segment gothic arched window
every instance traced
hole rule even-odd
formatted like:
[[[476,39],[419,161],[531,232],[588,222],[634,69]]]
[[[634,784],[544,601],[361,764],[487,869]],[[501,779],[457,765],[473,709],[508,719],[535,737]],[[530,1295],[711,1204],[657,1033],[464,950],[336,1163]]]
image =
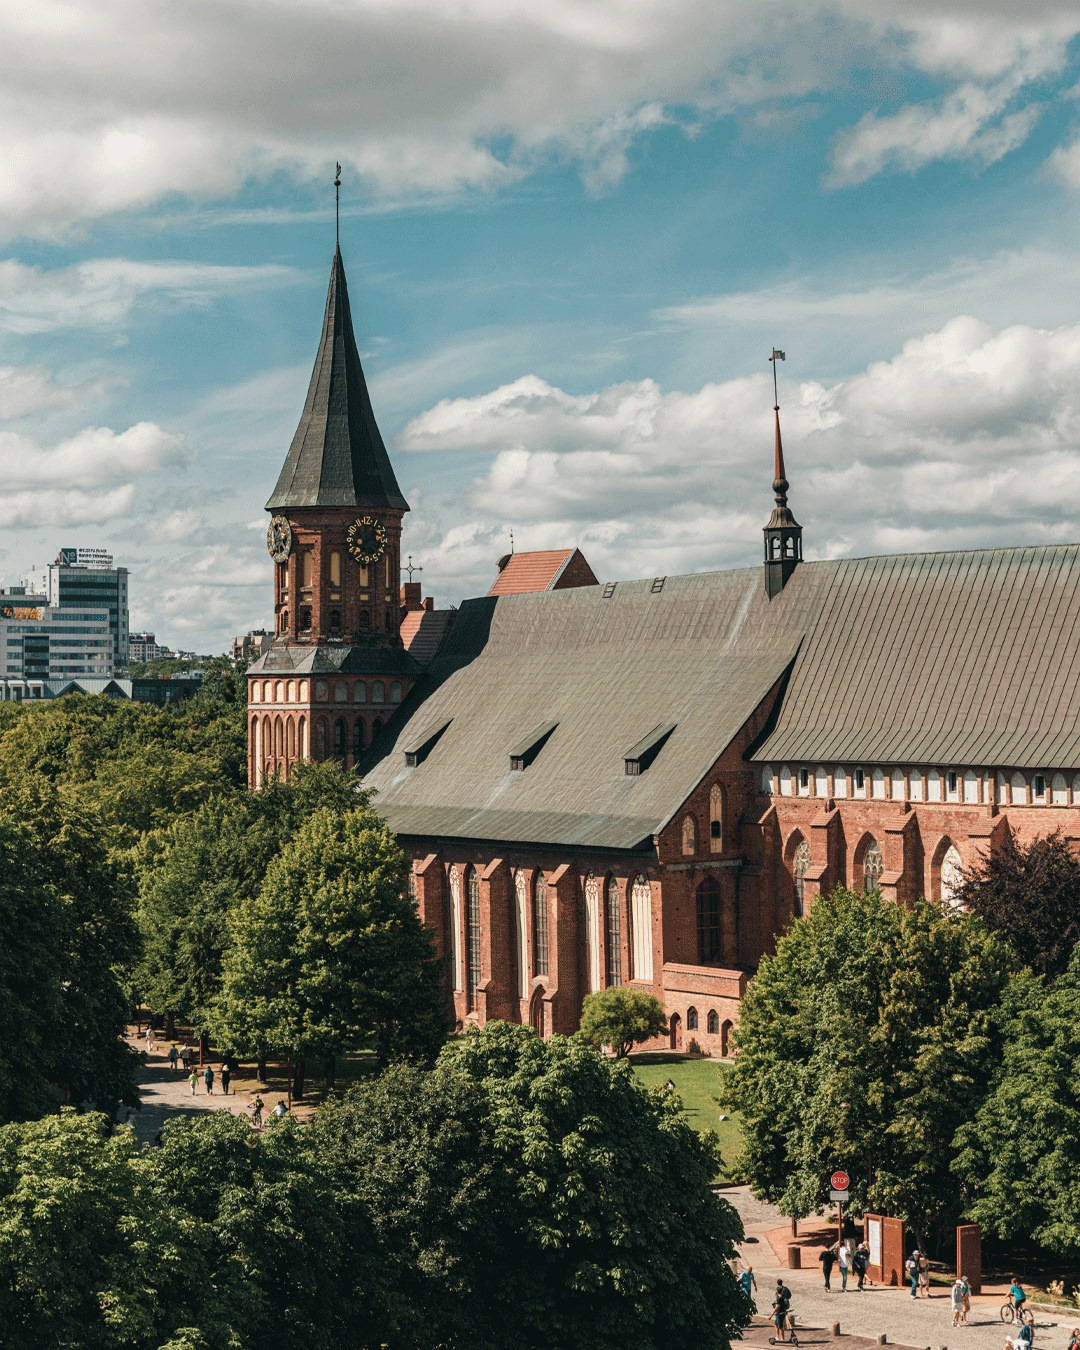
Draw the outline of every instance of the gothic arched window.
[[[651,887],[647,879],[640,875],[634,880],[631,890],[630,912],[631,928],[632,978],[639,981],[653,982],[652,918]]]
[[[476,869],[470,866],[467,873],[466,946],[466,991],[470,1008],[475,1007],[475,998],[480,981],[481,950],[480,935],[480,902],[479,879]]]
[[[617,986],[621,984],[621,928],[619,904],[619,888],[617,879],[612,875],[608,880],[606,890],[606,922],[608,986]]]
[[[361,610],[358,617],[358,626],[361,631],[368,631],[371,626],[370,612],[366,610]]]
[[[687,1011],[687,1029],[693,1031],[698,1029],[698,1013],[696,1007],[691,1006]]]
[[[722,803],[722,790],[719,784],[714,784],[710,793],[710,850],[714,853],[719,853],[723,851]]]
[[[719,1014],[714,1010],[709,1010],[707,1017],[707,1029],[709,1033],[714,1035],[719,1033]]]
[[[362,753],[364,742],[364,731],[362,719],[358,719],[354,722],[353,733],[353,753],[354,757],[358,757]]]
[[[689,815],[684,819],[682,831],[682,851],[684,855],[691,856],[696,853],[696,825],[693,817]]]
[[[720,888],[716,878],[710,875],[705,878],[697,888],[696,901],[698,952],[699,964],[706,964],[719,958],[721,951],[720,907],[721,903]]]
[[[962,908],[958,897],[963,882],[961,857],[955,846],[950,844],[942,858],[940,868],[940,889],[941,901],[959,912]]]
[[[382,704],[385,700],[385,692],[383,683],[380,681],[375,681],[372,687],[372,703]]]
[[[883,859],[881,849],[875,839],[871,838],[866,847],[863,857],[863,888],[866,893],[879,889],[883,868]]]
[[[806,840],[800,840],[793,854],[794,910],[796,917],[801,917],[805,912],[805,876],[811,862],[811,853],[809,845]]]
[[[341,619],[340,610],[330,610],[329,624],[331,631],[340,630],[341,626]]]
[[[546,880],[542,872],[537,872],[533,886],[533,976],[546,976],[548,972],[548,905]]]
[[[344,719],[338,718],[334,724],[334,734],[333,738],[334,754],[340,756],[344,755],[346,742],[346,731]]]

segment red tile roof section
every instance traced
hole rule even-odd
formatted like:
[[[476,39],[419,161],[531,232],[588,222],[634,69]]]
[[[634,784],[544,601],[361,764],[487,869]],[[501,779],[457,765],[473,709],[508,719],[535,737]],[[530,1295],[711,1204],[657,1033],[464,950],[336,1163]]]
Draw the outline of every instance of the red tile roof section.
[[[599,584],[583,555],[575,548],[517,553],[510,555],[487,594],[493,596],[529,593]]]

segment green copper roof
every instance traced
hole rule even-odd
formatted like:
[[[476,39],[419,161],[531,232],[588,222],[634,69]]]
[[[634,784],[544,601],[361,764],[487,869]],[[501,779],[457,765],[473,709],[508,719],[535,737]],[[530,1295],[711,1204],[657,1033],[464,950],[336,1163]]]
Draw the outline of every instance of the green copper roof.
[[[373,412],[353,330],[345,273],[340,250],[335,251],[321,337],[303,413],[273,494],[267,504],[267,510],[332,506],[409,509],[398,485]]]

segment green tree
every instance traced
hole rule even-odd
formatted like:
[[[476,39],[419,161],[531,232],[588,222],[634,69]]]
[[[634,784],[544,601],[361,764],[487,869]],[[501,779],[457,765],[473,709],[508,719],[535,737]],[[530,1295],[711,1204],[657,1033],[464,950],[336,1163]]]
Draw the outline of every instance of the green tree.
[[[332,1082],[334,1057],[345,1049],[371,1045],[382,1058],[433,1055],[444,1038],[446,1021],[441,988],[441,964],[434,957],[430,933],[423,927],[407,888],[408,861],[390,831],[365,804],[345,814],[318,808],[269,867],[257,895],[242,898],[231,918],[222,993],[212,1024],[219,1043],[244,1052],[261,1043],[293,1056],[300,1065],[309,1058],[322,1060]],[[298,1071],[297,1092],[302,1092],[303,1070]]]
[[[975,1111],[1000,1051],[997,1013],[1013,955],[974,915],[956,915],[924,900],[911,907],[840,888],[817,901],[779,942],[775,956],[763,960],[743,1002],[736,1042],[740,1051],[726,1079],[727,1101],[744,1113],[744,1152],[738,1161],[758,1195],[777,1203],[783,1213],[800,1216],[820,1208],[828,1199],[828,1176],[839,1166],[852,1176],[853,1205],[900,1215],[913,1225],[921,1245],[938,1243],[963,1206],[964,1196],[952,1169],[955,1132]]]
[[[148,1214],[139,1206],[135,1173],[132,1166],[133,1140],[128,1130],[106,1140],[101,1116],[77,1114],[70,1108],[57,1117],[0,1128],[0,1317],[4,1344],[15,1350],[52,1350],[58,1346],[78,1346],[86,1350],[117,1350],[131,1343],[126,1333],[134,1328],[145,1329],[148,1317],[144,1276],[133,1258],[132,1229],[149,1233]]]
[[[443,1050],[432,1072],[401,1064],[351,1090],[345,1101],[322,1109],[314,1126],[324,1152],[344,1162],[352,1187],[366,1202],[389,1260],[396,1262],[400,1306],[413,1312],[389,1343],[395,1348],[468,1346],[471,1350],[593,1350],[630,1345],[646,1350],[673,1350],[690,1345],[726,1350],[747,1316],[729,1261],[742,1232],[737,1213],[710,1189],[717,1163],[715,1141],[697,1136],[668,1095],[643,1089],[627,1063],[603,1058],[575,1038],[542,1041],[528,1028],[494,1022]]]
[[[1020,963],[1031,967],[1036,973],[1056,977],[1068,967],[1075,946],[1080,937],[1080,863],[1059,833],[1036,839],[1026,846],[1008,833],[1000,847],[966,869],[957,901],[980,915],[990,929],[1000,932],[1015,952]]]
[[[618,1058],[624,1058],[635,1045],[666,1033],[668,1028],[663,1006],[653,995],[625,986],[615,986],[587,995],[583,1002],[580,1031],[584,1039],[598,1048],[609,1045]]]
[[[179,819],[166,831],[144,840],[136,864],[140,879],[139,921],[145,946],[136,984],[153,1012],[183,1017],[200,1032],[208,1026],[212,1007],[220,994],[229,917],[242,901],[254,901],[268,867],[313,812],[321,808],[344,812],[367,800],[358,790],[357,782],[335,765],[297,764],[287,783],[274,780],[254,794],[245,789],[213,797],[192,814]]]
[[[958,1138],[961,1148],[954,1168],[970,1196],[969,1215],[996,1236],[1008,1240],[1034,1241],[1074,1260],[1080,1250],[1080,1086],[1075,1069],[1080,1057],[1080,953],[1075,953],[1068,969],[1053,985],[1024,971],[1015,978],[1002,1005],[1004,1049],[992,1088],[971,1122],[961,1127]]]

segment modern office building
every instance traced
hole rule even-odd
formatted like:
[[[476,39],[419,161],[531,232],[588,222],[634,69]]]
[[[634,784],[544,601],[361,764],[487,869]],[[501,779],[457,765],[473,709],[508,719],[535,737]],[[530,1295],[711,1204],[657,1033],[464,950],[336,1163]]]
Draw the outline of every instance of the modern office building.
[[[24,587],[12,587],[0,593],[0,676],[5,681],[45,680],[75,677],[109,678],[113,673],[113,646],[109,611],[103,607],[62,607],[48,605],[47,597],[27,592]]]
[[[173,656],[171,649],[159,645],[156,640],[156,634],[149,632],[132,632],[129,637],[129,659],[131,663],[143,663]]]
[[[107,610],[112,652],[112,667],[106,674],[119,675],[126,673],[129,663],[128,598],[128,569],[114,566],[113,557],[102,549],[62,548],[55,563],[48,567],[45,581],[48,604],[53,608],[84,610],[90,608]]]

